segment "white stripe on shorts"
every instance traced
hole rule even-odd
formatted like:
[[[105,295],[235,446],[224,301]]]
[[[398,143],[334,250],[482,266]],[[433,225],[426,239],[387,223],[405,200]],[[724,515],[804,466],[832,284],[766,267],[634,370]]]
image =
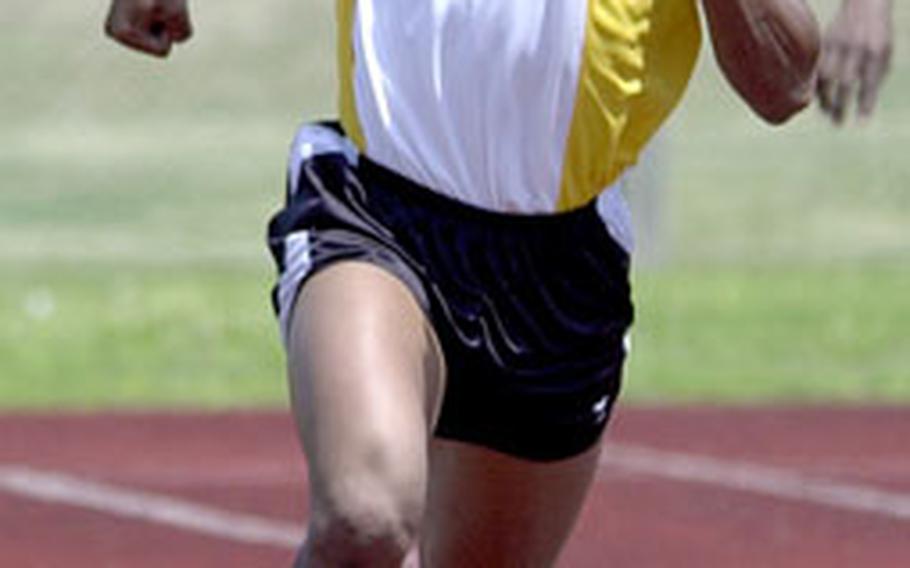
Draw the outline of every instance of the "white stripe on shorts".
[[[359,153],[353,142],[333,129],[319,124],[304,124],[297,132],[291,147],[288,163],[288,174],[291,185],[291,195],[295,194],[302,164],[307,160],[317,155],[333,153],[340,153],[344,155],[350,165],[357,165]]]
[[[296,297],[302,282],[312,269],[311,248],[311,239],[308,231],[300,231],[289,234],[285,239],[284,264],[285,268],[279,280],[278,287],[278,298],[280,331],[285,348],[288,349],[290,338],[290,324]]]
[[[627,254],[631,255],[634,249],[635,243],[633,223],[628,203],[622,191],[625,184],[626,175],[624,174],[617,182],[603,191],[597,198],[597,211],[614,240],[624,249]]]

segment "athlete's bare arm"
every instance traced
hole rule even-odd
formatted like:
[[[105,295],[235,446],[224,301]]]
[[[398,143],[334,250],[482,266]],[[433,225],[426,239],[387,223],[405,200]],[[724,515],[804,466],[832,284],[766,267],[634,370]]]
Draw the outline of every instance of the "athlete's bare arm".
[[[810,103],[814,91],[820,47],[820,31],[813,13],[804,0],[703,0],[718,63],[732,86],[757,114],[770,123],[777,124],[783,123]]]
[[[881,85],[889,69],[892,51],[893,33],[893,0],[843,0],[837,14],[826,31],[823,42],[817,93],[821,108],[839,125],[843,122],[855,99],[858,115],[862,118],[869,117],[874,111]]]
[[[174,44],[186,41],[192,34],[192,27],[186,0],[113,0],[105,25],[105,30],[108,35],[120,43],[142,52],[160,57],[166,57],[170,52]]]

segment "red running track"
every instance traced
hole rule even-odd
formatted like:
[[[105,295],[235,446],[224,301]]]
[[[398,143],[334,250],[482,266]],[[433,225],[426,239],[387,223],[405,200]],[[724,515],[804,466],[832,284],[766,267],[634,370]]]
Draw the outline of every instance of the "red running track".
[[[910,408],[625,408],[620,409],[609,434],[605,460],[561,567],[801,567],[910,567]],[[0,567],[187,567],[288,567],[293,554],[290,544],[301,528],[306,502],[302,461],[288,416],[279,412],[193,415],[143,414],[0,416]]]

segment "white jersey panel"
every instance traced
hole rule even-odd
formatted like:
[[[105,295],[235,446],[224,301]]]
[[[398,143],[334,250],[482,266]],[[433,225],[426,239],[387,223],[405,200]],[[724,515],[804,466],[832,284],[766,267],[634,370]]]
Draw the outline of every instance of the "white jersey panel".
[[[573,115],[585,35],[587,0],[357,0],[354,28],[354,88],[357,112],[364,135],[365,153],[372,159],[445,195],[493,210],[528,213],[552,212],[559,196],[567,137]]]

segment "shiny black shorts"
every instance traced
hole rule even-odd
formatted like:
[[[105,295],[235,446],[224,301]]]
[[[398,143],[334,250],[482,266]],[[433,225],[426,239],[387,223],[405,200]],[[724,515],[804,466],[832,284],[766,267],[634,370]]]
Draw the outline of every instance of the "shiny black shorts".
[[[436,436],[476,444],[529,460],[555,460],[577,455],[595,444],[603,432],[620,389],[625,335],[633,319],[628,276],[629,256],[611,237],[593,203],[578,210],[550,215],[517,215],[492,212],[456,201],[420,186],[362,156],[353,155],[348,149],[302,156],[291,168],[286,207],[269,222],[268,242],[279,269],[279,281],[273,292],[273,305],[285,326],[300,286],[315,272],[338,261],[357,260],[380,266],[404,281],[428,316],[442,345],[448,375]]]

